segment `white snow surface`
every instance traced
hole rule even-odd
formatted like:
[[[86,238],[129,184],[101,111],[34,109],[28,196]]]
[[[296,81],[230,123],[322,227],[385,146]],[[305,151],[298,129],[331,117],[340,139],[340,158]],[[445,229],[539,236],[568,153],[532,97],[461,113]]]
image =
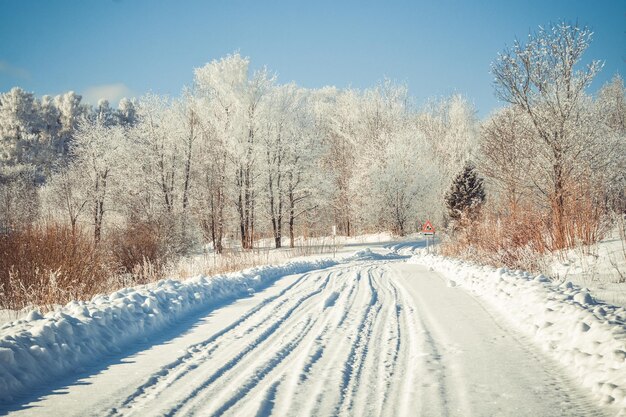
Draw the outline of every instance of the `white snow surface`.
[[[43,316],[35,312],[0,329],[0,411],[20,416],[122,416],[180,415],[189,416],[276,416],[329,415],[352,416],[589,416],[626,415],[624,394],[625,310],[596,302],[591,294],[571,284],[555,286],[546,277],[475,265],[422,253],[423,242],[403,242],[383,247],[371,245],[339,260],[321,259],[255,268],[232,274],[179,281],[169,280],[98,296],[88,302],[76,302]],[[546,356],[536,344],[550,353]]]
[[[575,284],[589,288],[594,296],[614,305],[626,307],[626,258],[625,243],[615,231],[613,235],[589,247],[581,247],[564,251],[559,254],[546,256],[546,273],[557,280],[564,281],[570,281]]]
[[[575,285],[570,282],[556,283],[541,275],[533,275],[524,271],[478,265],[458,260],[421,253],[411,258],[409,262],[424,265],[441,274],[448,280],[450,286],[459,286],[479,296],[509,321],[516,328],[528,336],[545,351],[567,368],[583,385],[589,389],[602,404],[610,405],[622,415],[626,415],[626,312],[625,308],[597,302],[587,289]]]
[[[87,302],[72,302],[58,310],[42,316],[38,311],[33,311],[23,319],[7,323],[0,327],[0,402],[10,402],[14,396],[89,363],[102,356],[119,352],[127,344],[174,324],[184,316],[199,310],[214,307],[223,302],[248,295],[287,275],[301,273],[334,265],[336,260],[321,260],[290,262],[284,265],[272,265],[253,268],[239,272],[210,277],[198,277],[183,281],[168,279],[152,284],[119,290],[109,295],[100,295]]]

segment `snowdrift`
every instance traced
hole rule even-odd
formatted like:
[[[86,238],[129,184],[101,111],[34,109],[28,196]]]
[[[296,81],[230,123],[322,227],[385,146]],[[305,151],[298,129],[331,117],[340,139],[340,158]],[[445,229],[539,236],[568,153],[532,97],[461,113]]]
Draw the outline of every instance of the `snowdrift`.
[[[169,279],[138,287],[123,289],[109,295],[100,295],[87,302],[71,302],[57,311],[42,315],[34,311],[24,319],[5,324],[0,329],[0,402],[12,402],[18,396],[57,377],[70,373],[107,355],[118,353],[125,346],[173,325],[185,316],[201,310],[209,309],[227,301],[242,297],[268,286],[281,277],[329,267],[338,264],[335,260],[295,261],[279,266],[264,266],[214,277],[198,277],[183,281]]]
[[[616,406],[620,411],[620,415],[626,415],[626,310],[622,307],[598,303],[587,290],[567,282],[561,285],[554,284],[544,275],[534,276],[527,272],[476,265],[458,260],[418,253],[407,262],[424,265],[441,274],[448,280],[449,286],[460,286],[469,290],[487,302],[518,329],[570,370],[573,376],[589,389],[602,404]]]

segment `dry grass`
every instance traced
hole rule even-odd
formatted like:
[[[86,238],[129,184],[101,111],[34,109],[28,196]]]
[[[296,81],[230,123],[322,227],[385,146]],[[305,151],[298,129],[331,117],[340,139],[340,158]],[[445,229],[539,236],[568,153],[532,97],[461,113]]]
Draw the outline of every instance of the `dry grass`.
[[[238,249],[225,249],[222,254],[208,253],[191,257],[181,258],[177,261],[170,264],[167,270],[168,275],[184,278],[200,275],[211,276],[269,264],[282,263],[294,258],[322,254],[331,254],[337,248],[324,240],[316,239],[304,239],[298,246],[291,248],[272,249],[268,248],[256,248],[245,252]]]
[[[34,226],[0,236],[0,308],[15,310],[34,305],[47,308],[73,300],[88,298],[97,293],[105,290],[113,269],[110,260],[92,242],[90,238],[79,230],[73,232],[70,227],[54,224]]]
[[[501,208],[495,207],[487,208],[477,221],[463,223],[455,235],[442,245],[442,254],[450,256],[456,256],[482,263],[537,272],[544,270],[545,253],[562,253],[562,249],[574,248],[580,246],[586,248],[603,238],[611,225],[602,207],[595,204],[589,195],[579,194],[569,200],[565,211],[564,226],[565,236],[555,232],[550,212],[531,205]]]
[[[521,219],[509,219],[505,221],[486,215],[480,222],[475,222],[458,232],[455,236],[442,244],[440,249],[443,256],[454,256],[481,263],[518,269],[523,269],[531,271],[539,271],[542,266],[542,255],[546,250],[545,240],[541,235],[541,229],[536,228],[532,225],[526,227]]]
[[[14,310],[35,306],[45,311],[74,300],[87,300],[100,293],[108,293],[123,288],[156,281],[169,275],[182,279],[200,274],[210,276],[268,264],[282,263],[291,258],[332,252],[334,247],[318,239],[305,241],[295,248],[271,249],[267,248],[244,251],[237,249],[228,249],[222,254],[207,253],[202,255],[172,260],[157,227],[149,224],[137,224],[111,232],[99,245],[94,245],[91,234],[78,229],[72,232],[72,227],[52,223],[45,225],[31,227],[0,236],[0,308]]]

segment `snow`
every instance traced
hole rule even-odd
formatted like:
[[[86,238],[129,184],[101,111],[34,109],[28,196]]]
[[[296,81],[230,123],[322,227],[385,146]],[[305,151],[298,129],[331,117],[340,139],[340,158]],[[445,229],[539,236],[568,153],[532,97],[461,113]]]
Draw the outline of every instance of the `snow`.
[[[586,290],[569,282],[556,284],[545,276],[475,265],[424,253],[424,242],[404,241],[390,244],[367,244],[350,254],[344,246],[337,260],[319,258],[254,268],[237,273],[179,281],[170,279],[97,297],[88,302],[74,302],[42,316],[37,310],[0,328],[0,400],[17,416],[62,415],[367,415],[400,416],[425,415],[586,416],[625,412],[626,309],[608,305]],[[60,391],[59,377],[71,382]],[[172,334],[158,343],[153,335]],[[33,399],[30,393],[43,391],[44,395]],[[107,362],[111,354],[123,360]],[[103,366],[94,371],[93,364],[103,362]]]
[[[248,295],[287,275],[323,268],[336,264],[333,260],[294,261],[280,266],[263,266],[225,275],[209,277],[201,276],[184,281],[166,279],[154,284],[119,290],[109,295],[100,295],[87,302],[72,302],[61,308],[44,316],[37,311],[31,311],[25,318],[4,324],[0,329],[0,402],[10,402],[13,397],[45,382],[87,364],[104,355],[117,352],[129,343],[174,324],[184,316],[199,310],[214,307],[223,302]]]
[[[410,262],[424,265],[443,275],[448,280],[478,296],[503,316],[517,329],[528,336],[546,352],[570,371],[582,385],[588,388],[601,403],[611,405],[626,414],[626,309],[597,301],[587,290],[569,282],[561,283],[553,282],[543,275],[534,276],[527,272],[482,266],[434,255],[419,254],[411,258]]]
[[[614,235],[590,247],[585,247],[569,250],[545,260],[547,265],[545,269],[546,274],[559,281],[570,281],[580,286],[589,288],[591,293],[600,300],[619,306],[626,307],[626,252],[625,243],[615,232]]]
[[[32,312],[33,308],[32,307],[28,308],[25,308],[18,311],[14,310],[4,309],[0,309],[0,326],[6,323],[17,320],[25,318]]]

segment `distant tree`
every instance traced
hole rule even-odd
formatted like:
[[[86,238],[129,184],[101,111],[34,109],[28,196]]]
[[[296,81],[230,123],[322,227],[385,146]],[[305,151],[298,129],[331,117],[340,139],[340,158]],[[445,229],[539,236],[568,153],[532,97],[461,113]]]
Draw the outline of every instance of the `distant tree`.
[[[137,111],[135,101],[127,98],[122,98],[119,103],[117,113],[118,123],[126,127],[130,127],[134,125],[137,121]]]
[[[58,154],[68,155],[71,147],[73,138],[78,126],[80,119],[88,113],[88,106],[81,104],[82,96],[71,91],[61,95],[55,96],[54,103],[59,113],[60,131],[56,146]]]
[[[476,118],[476,111],[470,101],[461,95],[457,94],[438,100],[431,101],[420,114],[416,115],[417,128],[425,140],[422,146],[422,153],[428,155],[429,174],[433,177],[431,187],[438,201],[443,201],[443,197],[449,185],[468,160],[474,159],[474,154],[478,148],[478,124]],[[445,222],[445,210],[443,205],[430,205],[422,210],[426,216],[438,222]]]
[[[249,73],[249,59],[233,54],[221,60],[217,60],[195,70],[196,85],[206,98],[217,101],[228,124],[224,143],[228,152],[228,157],[234,168],[234,192],[232,197],[239,221],[241,244],[244,249],[251,249],[254,243],[259,192],[259,179],[260,142],[258,136],[264,107],[268,98],[268,94],[275,82],[275,77],[265,69]]]
[[[62,155],[58,148],[58,142],[61,128],[60,117],[60,113],[55,104],[54,99],[50,96],[44,95],[41,99],[39,108],[40,118],[40,126],[39,128],[42,141],[46,143],[49,148],[51,153],[61,157]]]
[[[598,177],[596,183],[605,194],[609,201],[609,208],[616,213],[626,213],[626,89],[620,76],[616,75],[612,80],[604,85],[598,93],[595,103],[595,110],[592,119],[595,123],[594,131],[598,134],[598,138],[606,151],[602,153],[606,156],[602,169],[594,169],[593,174]]]
[[[38,138],[35,133],[40,123],[37,119],[37,104],[34,95],[16,87],[12,89],[8,92],[0,95],[0,164],[4,166],[10,166],[15,167],[36,162],[35,157],[38,151]]]
[[[465,221],[472,221],[477,218],[485,201],[485,193],[483,185],[483,179],[479,177],[474,167],[471,163],[467,163],[462,172],[456,176],[449,190],[445,195],[445,204],[448,210],[448,214],[455,224],[455,227],[462,226]]]
[[[320,118],[324,121],[321,127],[325,136],[324,140],[328,145],[329,150],[326,154],[323,163],[331,178],[333,190],[331,194],[329,203],[332,209],[333,215],[332,221],[337,225],[338,233],[350,236],[354,233],[354,212],[355,204],[351,187],[355,171],[355,164],[357,157],[357,150],[355,140],[357,127],[359,123],[357,110],[359,98],[358,92],[352,90],[340,91],[328,89],[323,94],[318,94],[319,105],[316,107]]]
[[[109,100],[104,99],[100,99],[94,111],[94,115],[99,123],[105,126],[109,126],[113,125],[117,121],[115,117],[114,110],[110,106]]]
[[[45,158],[45,150],[40,141],[38,130],[41,124],[39,119],[37,110],[39,105],[34,95],[16,87],[6,93],[0,94],[0,233],[5,233],[29,224],[36,219],[37,211],[37,192],[36,187],[43,179],[42,174],[43,170],[40,161]]]

